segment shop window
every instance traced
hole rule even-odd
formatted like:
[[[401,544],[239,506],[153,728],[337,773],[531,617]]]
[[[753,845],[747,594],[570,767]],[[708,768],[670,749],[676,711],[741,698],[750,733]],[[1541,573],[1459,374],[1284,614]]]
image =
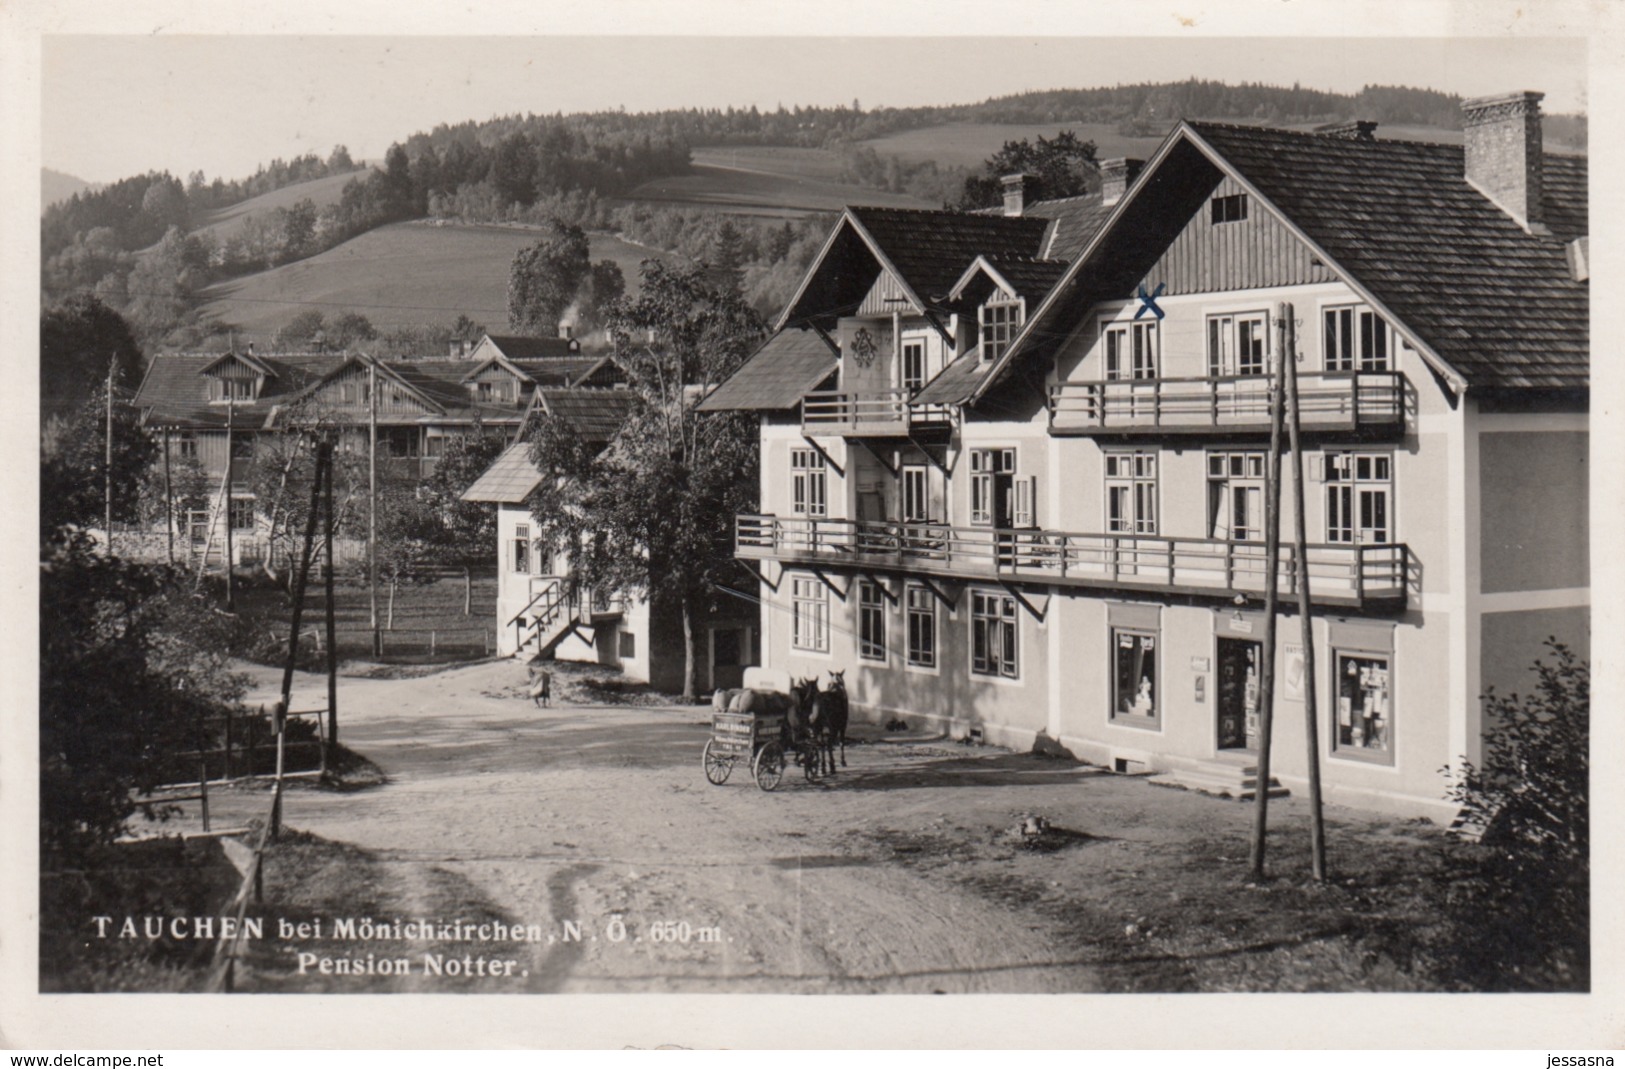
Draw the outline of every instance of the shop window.
[[[1159,722],[1157,659],[1158,638],[1155,633],[1114,627],[1112,631],[1113,658],[1112,695],[1113,721],[1156,727]]]
[[[1015,678],[1019,676],[1019,621],[1015,597],[1008,595],[972,591],[971,600],[972,648],[972,669],[974,673]]]
[[[1391,763],[1393,750],[1391,658],[1381,654],[1333,650],[1333,687],[1334,697],[1333,750],[1339,756],[1354,756]]]
[[[861,658],[882,661],[887,657],[884,593],[879,584],[871,581],[860,581],[858,590],[859,632],[858,653]]]
[[[924,586],[912,585],[906,588],[905,600],[907,624],[907,663],[914,667],[934,668],[937,663],[937,602],[934,594]]]
[[[828,590],[817,577],[796,577],[792,584],[793,617],[792,646],[797,649],[825,653],[829,651],[829,611]]]

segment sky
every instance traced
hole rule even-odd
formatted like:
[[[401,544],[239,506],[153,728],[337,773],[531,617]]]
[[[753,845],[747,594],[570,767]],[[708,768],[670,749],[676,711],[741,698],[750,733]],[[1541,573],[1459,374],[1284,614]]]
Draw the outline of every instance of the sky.
[[[395,36],[243,33],[46,33],[40,37],[41,164],[96,183],[154,170],[229,178],[248,176],[262,162],[345,145],[356,158],[380,158],[390,143],[440,123],[485,119],[497,114],[708,107],[859,103],[864,107],[963,103],[1032,90],[1199,78],[1262,82],[1347,92],[1368,84],[1409,85],[1472,96],[1517,89],[1544,90],[1547,112],[1580,112],[1586,108],[1587,44],[1582,36],[1419,36],[1415,37],[1101,36],[718,36],[691,22],[682,36],[433,35]],[[1379,23],[1339,21],[1315,30],[1369,29]]]

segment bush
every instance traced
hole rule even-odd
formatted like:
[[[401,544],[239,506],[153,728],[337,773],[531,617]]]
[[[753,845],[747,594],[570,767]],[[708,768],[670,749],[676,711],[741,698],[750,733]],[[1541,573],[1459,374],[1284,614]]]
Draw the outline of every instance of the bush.
[[[1589,990],[1589,667],[1564,645],[1548,638],[1551,662],[1537,661],[1538,686],[1531,696],[1485,694],[1486,743],[1483,767],[1468,765],[1448,796],[1461,807],[1466,822],[1485,829],[1482,846],[1465,853],[1449,895],[1451,942],[1441,958],[1446,977],[1460,986],[1483,990]]]

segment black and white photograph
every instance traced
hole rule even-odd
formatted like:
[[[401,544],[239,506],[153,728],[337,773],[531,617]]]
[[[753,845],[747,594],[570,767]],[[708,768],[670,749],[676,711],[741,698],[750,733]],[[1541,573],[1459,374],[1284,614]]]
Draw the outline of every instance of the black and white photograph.
[[[2,13],[9,97],[4,322],[19,468],[10,474],[8,717],[0,763],[6,869],[4,1044],[24,1048],[561,1047],[1588,1048],[1619,1046],[1617,860],[1590,833],[1617,827],[1617,792],[1591,763],[1617,759],[1618,724],[1589,722],[1592,666],[1605,641],[1618,490],[1592,467],[1592,332],[1617,343],[1617,311],[1591,305],[1592,215],[1615,226],[1620,13],[1586,3],[1250,3],[1186,10],[1088,6],[626,4],[265,10],[161,1],[127,9],[30,4]],[[1601,361],[1602,413],[1618,398],[1618,368]]]

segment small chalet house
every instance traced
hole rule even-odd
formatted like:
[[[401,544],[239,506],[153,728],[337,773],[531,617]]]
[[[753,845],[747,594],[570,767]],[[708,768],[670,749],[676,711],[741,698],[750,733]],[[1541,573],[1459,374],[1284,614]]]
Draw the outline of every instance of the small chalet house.
[[[372,365],[376,363],[379,472],[382,478],[422,479],[430,473],[447,440],[481,426],[516,433],[538,389],[614,385],[620,377],[608,357],[583,357],[566,349],[558,356],[510,359],[484,339],[466,358],[442,360],[376,360],[354,354],[255,354],[252,349],[222,354],[154,356],[134,399],[145,425],[159,436],[170,462],[194,458],[217,491],[226,487],[227,454],[232,455],[229,497],[215,491],[210,508],[177,520],[177,531],[212,555],[222,550],[225,522],[243,535],[233,549],[240,562],[254,561],[265,546],[253,536],[259,525],[251,483],[256,451],[267,440],[317,418],[340,428],[340,449],[367,453]]]
[[[553,554],[537,543],[529,503],[534,494],[550,492],[541,473],[529,460],[529,441],[512,445],[463,495],[464,500],[497,506],[498,571],[497,646],[499,653],[529,658],[540,654],[616,667],[629,677],[666,690],[680,690],[686,663],[680,612],[642,598],[609,598],[580,587],[569,571],[564,554]],[[703,690],[740,685],[744,666],[755,663],[756,613],[742,602],[713,614],[697,637],[697,686]],[[564,422],[585,442],[599,446],[609,443],[628,415],[633,396],[624,390],[537,390],[536,408]]]
[[[1093,762],[1247,797],[1255,789],[1270,355],[1284,337],[1301,381],[1315,678],[1305,680],[1290,568],[1284,567],[1272,770],[1289,790],[1306,784],[1303,693],[1316,687],[1323,786],[1330,801],[1449,820],[1442,768],[1483,757],[1485,689],[1527,691],[1546,635],[1589,651],[1587,488],[1589,365],[1586,160],[1543,153],[1538,94],[1520,93],[1464,103],[1465,147],[1378,139],[1370,122],[1310,133],[1182,121],[1145,165],[1107,163],[1102,196],[1033,205],[1011,179],[1002,215],[848,208],[764,348],[704,404],[761,414],[761,514],[738,517],[736,555],[760,570],[764,664],[799,675],[844,668],[858,709],[880,719],[900,714],[1016,747],[1054,742]],[[1283,560],[1292,549],[1291,480],[1283,489]]]

